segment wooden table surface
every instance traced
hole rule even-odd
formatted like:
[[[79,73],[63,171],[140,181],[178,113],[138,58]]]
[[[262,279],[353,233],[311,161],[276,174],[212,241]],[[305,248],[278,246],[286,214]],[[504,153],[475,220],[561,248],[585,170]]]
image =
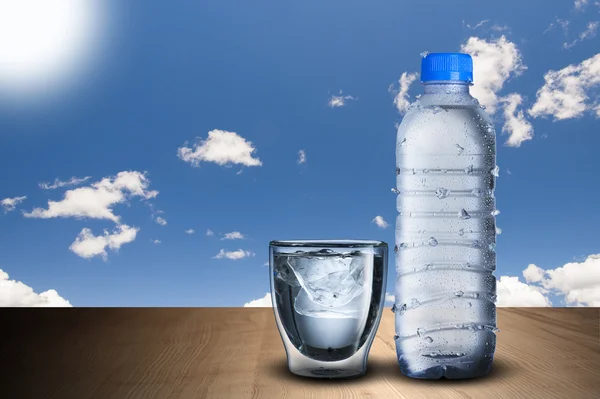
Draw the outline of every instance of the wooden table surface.
[[[387,307],[369,356],[367,375],[359,379],[342,381],[305,379],[293,376],[287,370],[284,351],[271,308],[90,308],[67,309],[0,309],[0,397],[4,399],[169,398],[425,398],[566,398],[573,399],[600,398],[600,308],[498,308],[498,343],[492,372],[489,376],[474,380],[412,380],[400,374],[395,355],[393,313]]]

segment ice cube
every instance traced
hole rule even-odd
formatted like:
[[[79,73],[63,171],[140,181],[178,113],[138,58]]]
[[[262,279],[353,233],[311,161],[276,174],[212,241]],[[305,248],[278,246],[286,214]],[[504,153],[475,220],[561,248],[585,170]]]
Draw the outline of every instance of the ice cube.
[[[275,264],[274,270],[275,278],[279,279],[283,281],[287,284],[291,286],[296,287],[300,285],[300,284],[296,278],[294,273],[289,263],[289,258],[285,256],[280,256],[275,258]]]
[[[351,257],[339,255],[315,258],[311,257],[294,258],[290,265],[302,289],[295,302],[295,310],[301,314],[312,314],[325,311],[345,314],[352,311],[352,307],[346,308],[356,298],[364,292],[364,272],[366,260],[373,257],[355,254]]]

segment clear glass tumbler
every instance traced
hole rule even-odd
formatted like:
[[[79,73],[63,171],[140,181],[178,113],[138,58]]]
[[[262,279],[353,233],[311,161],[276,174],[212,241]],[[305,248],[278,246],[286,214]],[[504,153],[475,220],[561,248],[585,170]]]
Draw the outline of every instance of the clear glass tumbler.
[[[344,378],[357,377],[366,373],[368,354],[379,324],[384,304],[387,275],[388,245],[379,241],[341,240],[293,240],[289,241],[271,241],[270,246],[270,278],[273,308],[277,325],[284,344],[290,371],[297,375],[316,378]]]

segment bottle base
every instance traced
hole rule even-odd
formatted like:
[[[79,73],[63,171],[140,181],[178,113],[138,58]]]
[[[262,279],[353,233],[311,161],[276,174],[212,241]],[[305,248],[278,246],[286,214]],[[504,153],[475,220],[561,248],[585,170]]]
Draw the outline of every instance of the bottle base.
[[[478,362],[473,362],[469,364],[461,365],[461,367],[450,364],[439,364],[425,368],[418,369],[410,368],[404,360],[400,359],[400,369],[402,374],[410,378],[419,379],[465,379],[482,378],[489,374],[492,368],[493,358],[485,358]]]

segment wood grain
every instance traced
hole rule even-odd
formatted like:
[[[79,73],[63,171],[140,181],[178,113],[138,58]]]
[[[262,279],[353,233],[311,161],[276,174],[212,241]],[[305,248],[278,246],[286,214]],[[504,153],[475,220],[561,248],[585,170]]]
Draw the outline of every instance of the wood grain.
[[[422,398],[567,398],[580,399],[600,397],[600,308],[498,308],[498,344],[492,372],[485,378],[474,380],[411,380],[400,373],[395,356],[393,313],[386,307],[377,336],[371,350],[367,375],[359,379],[342,381],[305,379],[291,375],[287,369],[284,349],[274,321],[272,308],[136,308],[76,309],[0,309],[0,326],[0,397],[4,399],[53,398],[59,399],[184,398]]]

